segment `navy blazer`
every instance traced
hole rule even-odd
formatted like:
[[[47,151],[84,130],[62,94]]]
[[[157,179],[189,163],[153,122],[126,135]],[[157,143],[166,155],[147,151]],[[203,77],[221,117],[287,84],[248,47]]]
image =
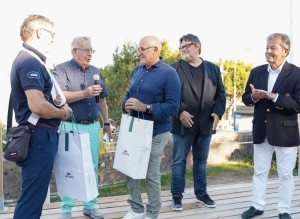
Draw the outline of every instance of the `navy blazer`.
[[[262,99],[255,103],[251,97],[252,93],[249,84],[253,84],[256,89],[268,90],[268,79],[269,73],[267,70],[269,64],[262,65],[252,69],[248,79],[242,99],[245,105],[250,106],[254,106],[253,129],[252,128],[253,136],[253,140],[254,144],[259,144],[265,141],[266,138],[271,145],[276,146],[299,146],[298,114],[300,111],[300,68],[287,62],[283,66],[275,83],[273,88],[272,93],[278,93],[279,95],[276,103],[268,99]]]
[[[213,118],[211,117],[211,113],[215,113],[221,118],[225,111],[226,102],[226,98],[225,91],[221,76],[220,68],[216,65],[210,62],[203,60],[204,70],[204,85],[202,90],[203,94],[202,97],[201,104],[198,103],[199,98],[197,94],[191,71],[187,62],[181,59],[170,66],[174,67],[178,74],[181,84],[181,100],[180,107],[178,115],[172,118],[172,133],[182,135],[191,134],[195,134],[196,131],[200,131],[201,135],[212,135],[212,130]],[[193,118],[194,124],[191,128],[185,128],[179,119],[179,115],[185,110],[195,117]],[[200,130],[196,130],[196,126],[197,122]]]

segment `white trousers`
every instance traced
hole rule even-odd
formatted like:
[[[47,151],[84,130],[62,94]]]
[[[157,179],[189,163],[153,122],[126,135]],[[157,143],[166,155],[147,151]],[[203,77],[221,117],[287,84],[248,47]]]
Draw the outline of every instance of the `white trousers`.
[[[267,140],[260,144],[254,144],[254,166],[253,185],[252,206],[259,210],[264,210],[266,193],[267,183],[269,171],[270,170],[273,152],[275,151],[276,156],[277,170],[279,178],[279,192],[278,211],[280,214],[285,213],[291,213],[291,203],[293,195],[294,187],[294,182],[293,171],[295,167],[297,154],[297,147],[285,147],[273,146],[269,144]]]

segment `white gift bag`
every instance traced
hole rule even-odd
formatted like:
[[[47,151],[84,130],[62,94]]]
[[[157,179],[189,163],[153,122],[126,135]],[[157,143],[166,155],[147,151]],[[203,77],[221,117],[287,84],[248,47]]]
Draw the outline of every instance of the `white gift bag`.
[[[65,132],[67,131],[60,131],[59,136],[58,152],[57,153],[54,164],[54,170],[56,181],[57,188],[57,192],[61,195],[80,200],[85,201],[89,201],[93,199],[98,196],[98,189],[96,183],[96,178],[92,160],[90,145],[89,133],[85,132],[73,131]]]
[[[145,179],[146,177],[148,166],[151,151],[153,128],[153,121],[151,121],[133,117],[125,114],[123,114],[121,119],[121,123],[116,149],[114,161],[113,168],[134,179]]]

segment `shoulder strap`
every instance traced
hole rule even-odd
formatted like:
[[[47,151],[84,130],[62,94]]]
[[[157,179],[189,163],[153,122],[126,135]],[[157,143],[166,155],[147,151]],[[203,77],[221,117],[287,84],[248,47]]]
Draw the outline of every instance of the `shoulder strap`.
[[[11,128],[12,126],[13,110],[12,102],[12,98],[11,97],[12,93],[10,93],[9,103],[8,107],[7,122],[7,129]]]

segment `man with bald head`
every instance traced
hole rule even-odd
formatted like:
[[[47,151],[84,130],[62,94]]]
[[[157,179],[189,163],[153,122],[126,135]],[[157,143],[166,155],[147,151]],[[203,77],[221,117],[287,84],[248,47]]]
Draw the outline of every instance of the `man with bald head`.
[[[130,191],[130,195],[128,202],[132,207],[122,219],[154,219],[158,218],[159,213],[161,206],[161,193],[160,170],[160,163],[163,155],[164,149],[169,137],[171,128],[171,116],[175,116],[178,112],[179,108],[180,92],[180,84],[178,76],[174,68],[165,63],[160,55],[162,47],[160,40],[154,36],[145,36],[140,41],[137,50],[137,54],[140,59],[140,64],[132,71],[130,85],[126,95],[122,102],[122,108],[125,113],[131,113],[132,116],[137,117],[139,111],[143,113],[144,119],[154,121],[152,145],[148,168],[145,182],[148,198],[148,202],[146,205],[146,214],[144,211],[144,205],[141,197],[140,184],[140,180],[126,177],[127,184]]]

